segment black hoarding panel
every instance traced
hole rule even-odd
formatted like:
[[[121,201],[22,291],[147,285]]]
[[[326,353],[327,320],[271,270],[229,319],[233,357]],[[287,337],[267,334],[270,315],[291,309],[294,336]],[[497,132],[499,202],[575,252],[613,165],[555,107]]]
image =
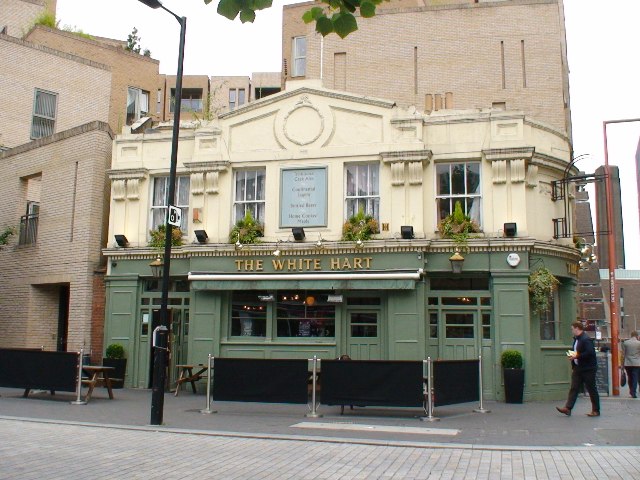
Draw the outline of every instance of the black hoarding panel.
[[[245,359],[215,358],[213,376],[213,399],[220,401],[233,401],[279,403],[291,403],[302,404],[307,403],[308,393],[307,381],[309,377],[307,360]]]
[[[323,360],[321,364],[321,379],[320,402],[326,405],[385,406],[412,407],[421,407],[423,403],[423,371],[422,362],[394,361]]]
[[[25,389],[35,389],[59,391],[75,391],[78,367],[78,354],[71,352],[57,352],[23,349],[0,349],[0,386]]]
[[[439,360],[433,362],[434,402],[434,407],[474,401],[479,401],[479,360]]]

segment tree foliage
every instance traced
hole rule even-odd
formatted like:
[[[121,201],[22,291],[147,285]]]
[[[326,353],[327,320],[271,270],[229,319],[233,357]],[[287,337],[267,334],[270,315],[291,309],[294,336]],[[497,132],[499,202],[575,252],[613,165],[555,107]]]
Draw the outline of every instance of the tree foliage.
[[[7,244],[10,237],[15,234],[16,230],[14,226],[10,226],[5,228],[5,230],[0,233],[0,246],[5,245]]]
[[[315,21],[317,32],[324,36],[334,32],[342,38],[358,29],[357,22],[355,15],[357,13],[364,18],[369,18],[375,16],[376,6],[387,0],[318,0],[318,4],[323,6],[315,6],[306,11],[301,18],[307,24]],[[272,0],[219,0],[217,12],[221,15],[231,20],[239,18],[242,23],[253,22],[256,17],[256,11],[272,7]],[[206,5],[210,4],[214,0],[203,0]]]
[[[127,44],[124,50],[130,51],[134,53],[141,54],[141,44],[140,46],[141,37],[138,36],[138,31],[135,26],[132,31],[127,38]],[[144,56],[148,57],[152,56],[150,50],[146,49],[145,48],[142,52]]]

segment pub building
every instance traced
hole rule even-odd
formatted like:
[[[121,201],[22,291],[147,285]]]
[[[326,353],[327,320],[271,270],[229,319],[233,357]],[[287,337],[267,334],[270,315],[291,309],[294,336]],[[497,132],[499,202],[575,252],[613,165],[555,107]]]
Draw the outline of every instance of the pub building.
[[[575,295],[578,251],[569,239],[554,239],[554,220],[564,215],[565,203],[552,200],[551,182],[562,178],[570,158],[570,142],[562,133],[519,112],[493,109],[441,110],[426,114],[397,107],[393,102],[324,89],[312,81],[289,82],[285,91],[243,106],[210,123],[195,122],[181,125],[175,203],[181,210],[182,245],[172,248],[170,294],[170,382],[175,381],[177,364],[205,363],[208,356],[242,358],[336,358],[346,353],[353,359],[421,360],[426,359],[475,359],[482,353],[485,399],[503,399],[500,352],[514,348],[524,353],[526,376],[525,399],[563,398],[569,371],[564,352],[576,310]],[[145,133],[120,135],[114,140],[110,208],[106,308],[104,345],[121,342],[128,358],[126,386],[150,388],[151,338],[160,307],[161,279],[153,277],[150,264],[164,252],[149,246],[150,233],[165,221],[172,127],[162,125]],[[548,312],[539,316],[530,309],[528,275],[542,266],[550,270],[560,282]],[[437,225],[454,210],[456,202],[481,229],[461,243],[440,236]],[[343,226],[353,215],[370,214],[378,223],[378,232],[363,240],[343,240]],[[230,231],[249,211],[264,230],[257,243],[244,243]]]

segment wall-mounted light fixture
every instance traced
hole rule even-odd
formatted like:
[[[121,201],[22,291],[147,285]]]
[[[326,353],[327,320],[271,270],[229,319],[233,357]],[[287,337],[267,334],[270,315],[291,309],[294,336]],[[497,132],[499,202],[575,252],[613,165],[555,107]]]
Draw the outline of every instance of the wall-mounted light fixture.
[[[280,248],[280,243],[282,243],[282,240],[278,239],[277,238],[276,248],[273,252],[273,256],[278,257],[282,254],[282,252]]]
[[[305,233],[303,228],[301,227],[293,227],[292,230],[292,234],[295,240],[298,241],[303,241],[305,238]]]
[[[364,242],[360,239],[358,239],[355,243],[355,247],[359,249],[363,248],[364,246]]]
[[[237,237],[237,241],[235,243],[235,249],[238,250],[242,249],[243,248],[243,244],[241,243],[239,238],[240,234],[238,232]]]
[[[150,267],[154,278],[160,278],[162,277],[164,264],[159,255],[156,259],[149,264]]]
[[[319,233],[319,237],[316,243],[316,246],[318,249],[323,248],[323,240],[321,234],[322,233]]]
[[[414,235],[413,226],[401,226],[401,235],[402,239],[413,239]]]
[[[517,224],[514,222],[510,222],[508,223],[504,223],[503,228],[504,236],[507,237],[515,237],[517,233]]]
[[[452,273],[458,274],[461,273],[464,260],[466,260],[464,258],[457,249],[456,249],[455,253],[449,258],[449,260],[451,264]]]
[[[208,236],[205,230],[195,230],[194,233],[198,242],[202,244],[206,243],[207,242]]]
[[[115,241],[118,246],[123,248],[128,246],[129,242],[125,235],[121,234],[116,234],[115,236],[114,234],[115,240]]]

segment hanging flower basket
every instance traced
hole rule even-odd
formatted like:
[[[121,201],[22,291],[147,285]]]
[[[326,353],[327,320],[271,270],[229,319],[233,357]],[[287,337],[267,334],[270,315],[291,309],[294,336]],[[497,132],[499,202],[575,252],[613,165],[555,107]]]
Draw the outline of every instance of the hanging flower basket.
[[[150,240],[148,246],[159,249],[164,248],[165,244],[166,233],[166,225],[162,225],[158,226],[158,228],[154,230],[150,230]],[[179,227],[172,226],[171,239],[171,246],[181,246],[183,243],[183,233]]]
[[[260,237],[263,237],[264,233],[264,228],[253,216],[249,210],[247,210],[244,218],[238,220],[230,232],[229,237],[229,243],[234,243],[238,241],[242,244],[251,244],[258,243]]]
[[[552,299],[554,291],[560,283],[556,277],[545,267],[542,267],[530,274],[528,282],[528,287],[530,299],[530,304],[532,309],[535,314],[542,314],[548,310]]]
[[[369,240],[375,234],[379,232],[378,222],[376,220],[372,215],[365,214],[363,210],[359,210],[357,214],[350,217],[347,222],[343,225],[342,241],[362,241]]]
[[[442,238],[453,240],[460,251],[466,251],[467,247],[467,241],[471,233],[479,233],[481,230],[479,225],[467,215],[463,213],[461,202],[456,200],[454,211],[442,220],[438,225],[438,229]]]

